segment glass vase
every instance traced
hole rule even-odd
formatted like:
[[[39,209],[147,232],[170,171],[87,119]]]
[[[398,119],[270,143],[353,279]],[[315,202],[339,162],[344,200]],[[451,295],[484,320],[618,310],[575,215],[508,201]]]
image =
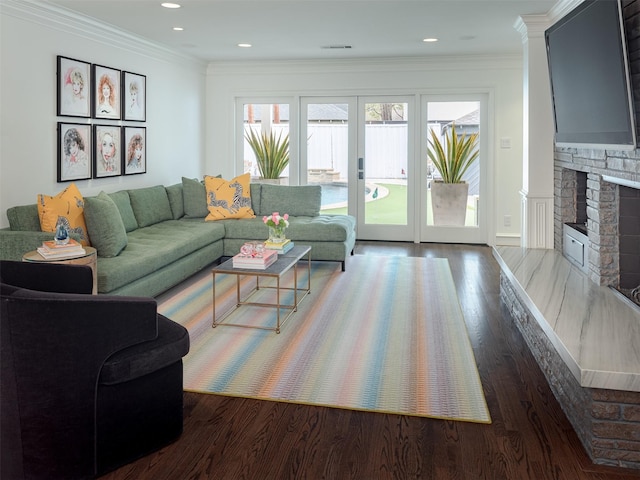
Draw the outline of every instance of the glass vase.
[[[283,227],[273,227],[269,226],[269,237],[268,241],[272,243],[283,243],[286,239],[285,233],[286,227],[282,226]]]

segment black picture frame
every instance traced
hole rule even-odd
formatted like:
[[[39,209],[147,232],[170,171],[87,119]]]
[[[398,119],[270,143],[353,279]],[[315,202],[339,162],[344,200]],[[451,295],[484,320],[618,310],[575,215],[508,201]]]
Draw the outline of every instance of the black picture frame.
[[[79,180],[90,179],[92,174],[92,129],[90,124],[85,124],[58,122],[57,127],[57,183]]]
[[[115,125],[102,125],[94,124],[93,140],[94,148],[93,173],[93,178],[101,178],[118,176],[122,175],[122,153],[121,149],[122,145],[122,127]]]
[[[122,98],[122,118],[126,121],[146,122],[146,76],[144,75],[123,71],[122,76],[121,96]]]
[[[122,164],[123,175],[146,174],[147,166],[146,145],[147,141],[146,132],[146,127],[132,126],[125,126],[123,129],[123,140],[122,147],[123,156]]]
[[[121,120],[121,102],[120,98],[121,88],[121,71],[108,67],[94,64],[93,68],[92,109],[94,118],[100,119]],[[107,91],[109,96],[104,96]]]
[[[57,116],[80,117],[90,118],[92,112],[91,108],[92,88],[92,69],[90,63],[75,59],[58,55],[57,58],[57,74],[56,78],[57,86]]]

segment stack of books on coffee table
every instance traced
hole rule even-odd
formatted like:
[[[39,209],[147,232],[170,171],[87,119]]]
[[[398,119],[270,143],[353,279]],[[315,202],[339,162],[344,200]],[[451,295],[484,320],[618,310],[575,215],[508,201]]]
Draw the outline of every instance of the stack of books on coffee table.
[[[63,259],[78,257],[86,254],[86,252],[80,243],[73,239],[70,239],[68,243],[64,244],[58,244],[52,240],[43,242],[42,246],[37,248],[38,253],[44,258],[48,260]]]
[[[245,255],[241,253],[238,254],[233,257],[233,268],[254,269],[264,270],[276,261],[278,256],[276,251],[272,250],[264,249],[262,255]]]
[[[280,243],[274,243],[267,240],[265,243],[265,249],[272,250],[276,251],[277,253],[282,254],[286,253],[291,250],[294,246],[294,242],[287,238],[284,242]]]

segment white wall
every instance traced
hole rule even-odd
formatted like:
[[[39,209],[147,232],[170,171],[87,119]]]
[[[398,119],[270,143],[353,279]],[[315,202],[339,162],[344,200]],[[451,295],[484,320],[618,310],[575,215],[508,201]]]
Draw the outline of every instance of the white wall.
[[[56,56],[60,55],[88,62],[145,75],[147,79],[147,122],[141,125],[147,128],[147,174],[75,181],[83,195],[95,195],[101,191],[112,192],[122,189],[161,184],[167,185],[179,182],[182,176],[198,177],[204,169],[205,101],[205,65],[144,41],[38,3],[19,0],[4,0],[0,9],[0,195],[1,227],[7,226],[6,209],[12,206],[35,203],[37,193],[54,194],[64,189],[71,182],[57,183],[56,156],[57,147],[56,132],[57,122],[90,123],[89,119],[56,116]],[[93,120],[94,123],[136,124],[136,122],[116,122]]]
[[[520,226],[520,191],[522,184],[523,81],[521,56],[507,57],[477,57],[425,59],[384,59],[353,61],[243,62],[214,63],[209,65],[207,79],[207,137],[205,173],[235,176],[234,102],[236,97],[281,96],[295,101],[303,96],[375,95],[393,94],[412,95],[450,93],[489,93],[491,101],[489,107],[489,135],[491,158],[490,181],[491,229],[489,243],[508,243],[519,244]],[[500,141],[503,137],[510,140],[511,148],[500,148]],[[504,215],[511,216],[511,227],[503,226]]]

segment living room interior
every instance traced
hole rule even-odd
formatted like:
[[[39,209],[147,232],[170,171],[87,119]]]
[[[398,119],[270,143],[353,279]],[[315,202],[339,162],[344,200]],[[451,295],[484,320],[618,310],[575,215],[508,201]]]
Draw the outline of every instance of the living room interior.
[[[291,121],[299,117],[307,103],[361,98],[408,99],[416,119],[425,119],[429,101],[478,99],[483,109],[483,227],[472,235],[420,227],[423,221],[421,205],[409,206],[410,228],[397,236],[389,232],[358,237],[354,255],[390,255],[449,258],[468,327],[493,333],[470,335],[493,419],[492,433],[452,422],[428,424],[399,417],[375,418],[311,407],[304,411],[293,406],[263,405],[257,400],[185,394],[185,430],[189,450],[201,442],[213,444],[179,462],[179,448],[174,445],[104,478],[161,478],[161,467],[151,465],[166,452],[178,464],[166,479],[192,471],[207,478],[238,478],[237,466],[223,462],[224,435],[241,437],[243,444],[230,446],[230,456],[250,471],[249,477],[296,478],[296,457],[310,454],[305,435],[291,437],[274,417],[312,435],[325,451],[333,451],[330,435],[350,453],[334,465],[304,458],[298,474],[312,478],[324,469],[327,478],[371,478],[373,467],[382,478],[433,478],[552,478],[553,467],[565,463],[559,478],[639,478],[638,417],[623,419],[636,441],[626,443],[620,459],[591,462],[599,456],[584,452],[585,437],[573,412],[547,383],[563,384],[565,378],[550,379],[544,365],[530,352],[532,342],[550,332],[525,333],[512,317],[538,318],[536,308],[528,304],[507,252],[498,264],[492,250],[507,247],[548,250],[562,256],[562,225],[574,220],[583,207],[564,203],[564,198],[589,197],[610,186],[592,184],[601,171],[588,169],[603,156],[597,149],[572,155],[554,148],[554,129],[544,30],[580,4],[580,0],[501,2],[374,1],[292,2],[185,1],[176,10],[163,9],[158,2],[107,2],[6,0],[0,7],[2,124],[0,210],[34,203],[38,194],[54,195],[68,185],[57,181],[56,172],[56,59],[60,55],[147,76],[147,173],[75,181],[83,196],[178,183],[182,177],[202,179],[205,174],[231,179],[244,172],[237,122],[245,103],[287,104]],[[410,431],[404,477],[380,458],[369,466],[356,462],[358,472],[346,473],[347,464],[357,457],[358,443],[363,441],[368,455],[385,456],[379,449],[402,450],[404,422]],[[548,407],[541,432],[531,428],[527,417],[511,425],[499,408],[532,408],[535,417]],[[306,184],[301,140],[293,136],[289,185]],[[637,176],[634,155],[614,152],[607,157],[614,176]],[[261,470],[257,464],[274,451],[267,438],[299,444],[282,448],[288,457],[282,464]],[[410,151],[411,172],[422,172],[423,143],[418,129]],[[384,438],[383,430],[392,431],[390,441],[371,444],[340,425],[344,421],[357,423],[367,437]],[[607,262],[591,267],[590,282],[598,286],[608,283]],[[265,439],[258,461],[247,460],[237,449],[254,448],[257,437]],[[513,404],[500,400],[501,382],[515,382]],[[349,20],[376,38],[367,46],[365,37],[347,34]],[[247,409],[264,423],[265,432],[255,430],[242,419]],[[326,18],[327,2],[338,12],[344,7],[345,16],[334,24]],[[525,373],[503,372],[488,380],[512,358]],[[639,400],[636,389],[617,404],[635,407]],[[414,173],[407,182],[416,193],[425,179]],[[390,9],[408,22],[383,21]],[[606,435],[596,435],[595,451],[610,440]],[[439,453],[452,459],[423,466]],[[551,460],[541,452],[551,445],[558,451]],[[441,37],[437,43],[422,42],[427,34]],[[322,20],[311,29],[306,25],[313,15]],[[500,36],[483,42],[499,24]],[[464,466],[473,457],[482,471]],[[447,18],[456,26],[444,29],[440,18]],[[216,462],[222,464],[223,477],[215,474]],[[2,215],[0,228],[9,226],[7,215]],[[490,27],[487,15],[501,19]],[[255,44],[249,48],[236,45],[247,40]],[[495,350],[482,353],[484,341]],[[536,445],[527,461],[528,443]],[[483,274],[468,272],[479,266]],[[469,12],[462,22],[459,11]],[[522,427],[522,437],[512,432]]]

